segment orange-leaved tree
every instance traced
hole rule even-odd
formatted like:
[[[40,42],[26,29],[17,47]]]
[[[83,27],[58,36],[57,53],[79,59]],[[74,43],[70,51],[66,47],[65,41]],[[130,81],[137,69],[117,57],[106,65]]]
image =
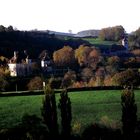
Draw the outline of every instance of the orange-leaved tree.
[[[64,46],[63,48],[58,50],[53,53],[53,59],[54,63],[58,66],[69,66],[73,64],[74,62],[75,64],[74,50],[69,46]]]

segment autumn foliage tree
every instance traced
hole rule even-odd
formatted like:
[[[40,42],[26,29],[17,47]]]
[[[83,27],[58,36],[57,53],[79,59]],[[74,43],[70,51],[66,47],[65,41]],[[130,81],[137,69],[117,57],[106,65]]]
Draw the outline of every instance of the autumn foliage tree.
[[[134,94],[134,90],[133,88],[138,85],[139,85],[139,77],[138,73],[133,71],[134,70],[129,69],[127,70],[116,74],[113,78],[117,84],[124,87],[124,91],[123,89],[121,97],[122,113],[122,128],[125,139],[132,139],[133,134],[134,135],[137,119],[137,107],[135,101]]]
[[[97,66],[101,59],[99,58],[101,58],[100,51],[100,50],[96,48],[92,48],[92,49],[89,54],[88,57],[87,61],[88,63],[88,67],[92,68],[94,71],[97,67]]]
[[[66,74],[65,72],[64,78],[63,78],[61,87],[66,88],[70,87],[71,86],[75,83],[76,79],[76,73],[73,71],[69,70]]]
[[[5,91],[9,84],[5,77],[4,76],[0,76],[0,91]]]
[[[94,74],[91,68],[84,68],[81,72],[81,76],[83,81],[87,83],[88,83],[90,79],[94,77]]]
[[[0,67],[0,91],[5,91],[9,84],[6,78],[6,76],[7,78],[10,74],[9,70],[5,67],[1,66],[3,67]]]
[[[110,73],[112,75],[117,72],[118,72],[119,66],[120,68],[121,61],[119,57],[117,56],[110,56],[112,57],[108,57],[107,62],[106,71],[107,69],[108,73]]]
[[[105,73],[105,69],[103,67],[99,67],[101,68],[98,68],[95,75],[96,77],[96,85],[99,86],[103,86],[104,84]]]
[[[63,48],[58,50],[53,53],[53,59],[54,63],[58,66],[65,66],[69,67],[70,66],[74,63],[75,63],[74,50],[69,46],[64,46]]]
[[[87,65],[87,58],[89,54],[89,53],[91,50],[92,49],[88,46],[80,45],[79,48],[78,47],[75,51],[75,57],[78,62],[80,66],[84,66]]]
[[[95,48],[96,47],[92,47],[81,45],[80,44],[79,49],[78,47],[75,51],[75,57],[78,62],[80,66],[89,67],[93,68],[94,69],[95,69],[100,59],[99,60],[100,56],[100,52],[99,49]]]
[[[110,75],[106,75],[104,79],[104,86],[112,86],[113,85],[112,82],[112,77]]]
[[[121,59],[117,56],[112,56],[108,58],[107,63],[112,66],[115,66],[119,64],[120,60]]]
[[[101,40],[115,41],[119,41],[119,40],[123,38],[121,37],[123,37],[125,32],[124,28],[120,25],[121,26],[117,26],[104,28],[99,32],[99,38],[103,39]]]
[[[132,69],[128,69],[125,71],[123,71],[119,73],[116,73],[113,77],[113,81],[115,85],[117,85],[121,86],[125,88],[126,87],[131,87],[131,88],[135,87],[140,83],[139,76],[138,72],[134,72]]]
[[[133,112],[135,109],[134,110],[132,109],[134,105],[135,107],[134,93],[133,89],[139,85],[140,81],[139,78],[140,80],[138,72],[134,72],[132,69],[128,69],[128,70],[118,73],[114,75],[113,80],[116,84],[123,87],[124,89],[122,93],[122,109],[123,113],[127,113],[127,115],[125,114],[123,114],[124,116],[121,116],[124,117],[125,116],[126,118],[127,121],[128,113],[130,117],[134,117],[136,113],[137,112]],[[123,122],[124,120],[124,119],[123,117],[122,120]],[[126,125],[130,125],[128,124],[123,124]]]
[[[5,56],[0,56],[0,65],[2,66],[6,66],[6,65],[8,62],[8,58],[4,57]]]
[[[29,91],[30,90],[42,90],[43,88],[43,81],[41,77],[37,76],[33,78],[32,78],[27,85]]]
[[[140,28],[138,28],[135,32],[131,33],[132,34],[128,36],[129,48],[129,49],[134,50],[135,49],[139,49],[140,47]]]
[[[136,56],[140,56],[140,49],[136,49],[130,52]]]

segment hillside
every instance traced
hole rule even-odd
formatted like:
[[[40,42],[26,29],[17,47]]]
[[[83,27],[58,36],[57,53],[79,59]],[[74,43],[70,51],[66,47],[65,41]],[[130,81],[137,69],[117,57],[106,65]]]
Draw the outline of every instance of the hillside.
[[[22,52],[23,50],[27,50],[31,57],[35,59],[38,58],[39,54],[44,50],[48,50],[51,56],[53,52],[61,48],[66,45],[70,45],[73,48],[78,48],[79,45],[89,43],[85,40],[77,39],[76,40],[72,38],[73,39],[69,39],[65,40],[64,37],[66,36],[64,36],[61,38],[57,37],[59,36],[52,33],[50,33],[43,31],[12,31],[8,32],[4,31],[5,32],[0,32],[0,55],[10,58],[13,56],[13,52],[16,51]]]
[[[111,122],[116,124],[116,127],[120,126],[121,116],[121,91],[119,90],[103,90],[101,91],[90,91],[74,92],[70,92],[69,95],[70,98],[72,103],[72,110],[73,116],[72,125],[77,122],[82,126],[80,127],[84,127],[89,124],[95,122],[100,122],[104,123],[101,120],[105,117],[107,117],[108,121],[112,121]],[[40,109],[42,106],[42,95],[36,95],[32,96],[22,96],[4,97],[0,98],[0,107],[1,105],[0,112],[1,112],[0,119],[0,127],[3,128],[7,128],[12,127],[19,124],[23,115],[26,113],[27,114],[35,114],[40,117],[41,117],[41,113]],[[140,97],[139,90],[136,90],[135,93],[136,98],[136,102],[138,106],[138,118],[140,115]],[[59,94],[56,94],[57,104],[60,98]]]
[[[95,37],[95,38],[99,36],[99,34],[100,30],[96,30],[94,29],[92,30],[86,30],[78,32],[75,36],[76,37]]]
[[[83,38],[81,39],[90,43],[88,44],[92,44],[90,45],[100,48],[102,52],[103,51],[104,53],[104,51],[108,51],[110,48],[111,50],[111,48],[114,44],[119,45],[119,43],[115,41],[104,41],[99,38]]]

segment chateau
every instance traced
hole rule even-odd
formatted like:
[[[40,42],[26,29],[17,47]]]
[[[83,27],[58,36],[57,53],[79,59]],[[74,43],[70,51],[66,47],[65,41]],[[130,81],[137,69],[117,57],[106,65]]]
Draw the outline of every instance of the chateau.
[[[10,76],[23,76],[30,75],[31,73],[31,66],[32,62],[30,58],[29,60],[29,57],[26,52],[25,50],[24,53],[24,57],[22,59],[22,64],[19,58],[20,57],[18,53],[19,52],[14,51],[14,55],[10,60],[8,64],[10,72]]]
[[[18,52],[14,51],[14,55],[10,60],[8,64],[9,70],[10,72],[10,76],[14,77],[17,76],[27,76],[32,75],[33,68],[33,64],[37,62],[39,60],[32,60],[29,56],[25,50],[21,59],[20,56]],[[44,71],[48,71],[47,72],[52,70],[51,63],[49,59],[48,58],[47,60],[45,56],[40,62],[41,69]]]

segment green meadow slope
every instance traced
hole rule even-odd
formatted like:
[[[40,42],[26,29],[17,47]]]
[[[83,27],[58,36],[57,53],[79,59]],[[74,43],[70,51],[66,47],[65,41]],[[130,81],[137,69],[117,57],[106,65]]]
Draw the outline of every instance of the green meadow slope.
[[[72,113],[73,117],[72,124],[80,124],[81,126],[82,127],[87,125],[90,123],[99,122],[106,123],[111,122],[119,127],[121,123],[121,91],[119,90],[101,90],[99,91],[90,91],[74,92],[70,92],[69,95],[72,105]],[[43,95],[36,95],[32,96],[18,96],[4,97],[0,97],[0,128],[10,128],[15,126],[19,124],[23,115],[26,114],[35,114],[40,117],[41,117],[41,113],[40,109],[42,106],[42,101]],[[138,90],[136,91],[135,92],[135,97],[138,108],[138,115],[140,118],[140,95]],[[60,96],[59,94],[56,94],[57,102],[58,103]],[[59,115],[60,117],[60,113],[58,113]]]

